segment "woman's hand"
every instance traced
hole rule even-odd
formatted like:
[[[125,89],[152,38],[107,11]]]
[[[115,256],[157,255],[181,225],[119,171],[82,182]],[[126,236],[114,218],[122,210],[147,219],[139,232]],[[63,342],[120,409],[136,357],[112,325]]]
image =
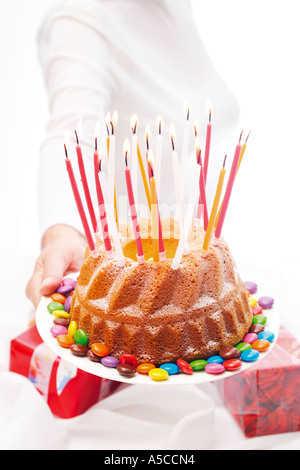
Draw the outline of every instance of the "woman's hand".
[[[36,262],[33,274],[26,287],[26,294],[36,309],[42,295],[49,295],[54,292],[56,288],[60,285],[63,277],[69,273],[79,271],[83,261],[86,244],[84,236],[74,229],[68,226],[61,225],[57,225],[49,228],[43,239],[42,249],[41,253]]]

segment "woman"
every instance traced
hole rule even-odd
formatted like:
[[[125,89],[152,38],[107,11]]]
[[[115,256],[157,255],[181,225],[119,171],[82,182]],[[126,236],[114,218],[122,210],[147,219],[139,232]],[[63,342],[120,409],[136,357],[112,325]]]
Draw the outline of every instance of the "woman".
[[[153,137],[156,132],[156,117],[162,114],[164,122],[164,144],[163,149],[160,203],[171,204],[174,200],[172,178],[169,173],[171,151],[169,133],[170,124],[174,122],[176,130],[176,146],[180,157],[184,123],[186,118],[182,106],[186,99],[191,105],[190,119],[198,119],[200,123],[200,134],[203,146],[208,112],[206,105],[208,98],[213,104],[213,145],[220,143],[220,147],[212,147],[208,177],[208,196],[215,187],[215,176],[227,151],[225,138],[233,130],[238,118],[238,106],[233,96],[218,74],[199,37],[190,2],[186,0],[71,0],[60,3],[43,24],[38,37],[40,57],[49,94],[50,116],[46,137],[41,150],[38,184],[38,193],[42,246],[33,274],[27,286],[27,295],[36,308],[42,295],[47,295],[54,291],[66,273],[80,269],[86,244],[64,164],[63,137],[67,129],[74,130],[79,120],[83,121],[82,146],[88,175],[92,177],[94,129],[96,121],[100,120],[103,125],[102,136],[105,140],[105,120],[108,111],[118,110],[118,124],[116,128],[116,184],[118,196],[126,194],[124,163],[121,156],[124,139],[131,136],[129,121],[132,115],[137,114],[139,121],[138,128],[141,150],[145,149],[144,132],[147,125],[151,126]],[[187,189],[194,155],[191,141],[187,170]],[[142,200],[142,184],[140,180],[139,193]]]

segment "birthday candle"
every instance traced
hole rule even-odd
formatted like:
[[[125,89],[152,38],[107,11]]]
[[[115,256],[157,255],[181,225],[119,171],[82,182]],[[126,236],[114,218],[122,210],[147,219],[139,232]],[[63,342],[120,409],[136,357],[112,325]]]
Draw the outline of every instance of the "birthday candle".
[[[156,182],[158,199],[160,198],[161,178],[161,166],[162,146],[162,127],[163,121],[162,117],[157,117],[158,132],[156,144],[156,151],[155,168]]]
[[[172,159],[173,173],[175,190],[177,207],[179,223],[180,228],[180,232],[182,232],[183,226],[183,200],[182,187],[180,177],[177,152],[175,148],[175,127],[173,123],[170,128],[170,132],[172,148]]]
[[[188,152],[189,143],[190,131],[190,107],[187,101],[184,105],[184,111],[186,115],[186,120],[184,128],[183,144],[182,153],[181,166],[181,170],[182,184],[183,192],[184,194],[185,181],[186,171],[186,167]]]
[[[139,264],[143,264],[145,260],[144,255],[140,232],[135,202],[130,170],[128,166],[129,144],[127,140],[125,140],[124,147],[125,169],[125,176],[130,210],[133,228],[134,235],[136,243],[137,251],[137,259]]]
[[[153,172],[153,161],[150,153],[148,156],[148,163],[150,171],[150,183],[151,205],[151,234],[153,253],[153,261],[158,263],[160,259],[159,254],[159,234],[158,213],[156,187],[155,179]]]
[[[132,181],[133,191],[135,202],[135,204],[137,204],[138,194],[138,184],[137,171],[138,163],[137,148],[138,144],[137,139],[137,129],[138,119],[136,115],[132,116],[130,125],[133,133],[132,138]]]
[[[92,224],[94,233],[97,233],[98,229],[97,224],[97,222],[91,198],[88,184],[84,165],[81,147],[79,143],[78,134],[76,130],[75,129],[76,143],[76,150],[79,169],[84,192]]]
[[[200,143],[200,141],[198,137],[197,136],[195,140],[196,154],[196,159],[199,164],[200,164],[201,168],[199,184],[200,188],[200,192],[198,204],[196,220],[199,221],[201,218],[201,210],[203,206],[203,224],[205,232],[207,230],[208,222],[208,215],[206,195],[206,190],[205,186],[204,173],[202,163]]]
[[[214,224],[218,209],[221,197],[226,171],[225,168],[225,164],[227,156],[225,156],[222,169],[221,168],[217,187],[212,208],[207,229],[204,240],[201,256],[206,258],[210,242],[213,230]]]
[[[206,136],[205,152],[204,161],[204,178],[206,184],[207,178],[208,168],[210,152],[211,141],[212,127],[211,120],[212,110],[210,107],[209,116],[209,121],[207,125]]]
[[[175,256],[170,267],[174,270],[178,269],[188,241],[188,237],[193,218],[195,208],[199,195],[199,180],[201,168],[199,164],[196,164],[193,180],[191,187],[189,202],[188,206],[187,213],[184,219],[184,224],[183,231],[181,234],[178,246],[176,251]]]
[[[229,203],[237,170],[241,151],[241,143],[242,131],[239,142],[236,146],[235,153],[231,168],[230,174],[228,180],[226,189],[217,223],[214,235],[215,238],[218,239],[220,238],[225,218]]]
[[[97,146],[97,137],[95,137],[94,165],[95,181],[97,197],[99,210],[101,227],[102,231],[102,236],[107,256],[109,259],[113,258],[113,253],[110,239],[106,214],[104,197],[101,185],[99,178],[99,156]]]
[[[98,255],[98,251],[95,246],[94,242],[89,226],[79,192],[72,166],[70,159],[69,161],[66,145],[64,142],[66,168],[68,172],[69,178],[71,185],[74,197],[81,220],[87,241],[91,254],[95,259]]]

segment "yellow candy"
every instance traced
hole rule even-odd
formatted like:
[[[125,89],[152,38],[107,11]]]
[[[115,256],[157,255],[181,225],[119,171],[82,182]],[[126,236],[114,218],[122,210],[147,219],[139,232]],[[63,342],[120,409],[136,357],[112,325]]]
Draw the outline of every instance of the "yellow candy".
[[[77,329],[77,323],[75,321],[71,321],[69,326],[68,329],[68,334],[72,337],[73,337]]]
[[[152,380],[157,381],[162,381],[167,379],[169,375],[167,371],[163,369],[157,368],[153,369],[152,368],[149,372],[149,376],[150,376]]]
[[[254,297],[250,296],[248,298],[251,308],[252,307],[256,306],[258,302],[257,301]]]
[[[64,318],[69,319],[71,315],[66,312],[61,310],[55,310],[54,312],[53,310],[53,315],[57,318]]]

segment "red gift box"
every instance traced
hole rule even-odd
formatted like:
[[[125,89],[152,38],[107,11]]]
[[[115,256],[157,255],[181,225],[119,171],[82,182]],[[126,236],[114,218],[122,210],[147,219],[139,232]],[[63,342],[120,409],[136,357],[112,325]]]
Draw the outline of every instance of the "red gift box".
[[[294,336],[285,328],[281,327],[277,341],[272,350],[264,359],[244,372],[216,382],[217,387],[224,403],[243,431],[246,437],[251,437],[300,431],[300,344]]]
[[[11,341],[10,352],[10,371],[17,373],[26,377],[34,384],[36,388],[45,399],[54,415],[66,419],[80,415],[100,400],[110,395],[118,386],[119,382],[106,379],[90,374],[77,368],[56,356],[54,352],[43,342],[35,325],[16,338]]]

